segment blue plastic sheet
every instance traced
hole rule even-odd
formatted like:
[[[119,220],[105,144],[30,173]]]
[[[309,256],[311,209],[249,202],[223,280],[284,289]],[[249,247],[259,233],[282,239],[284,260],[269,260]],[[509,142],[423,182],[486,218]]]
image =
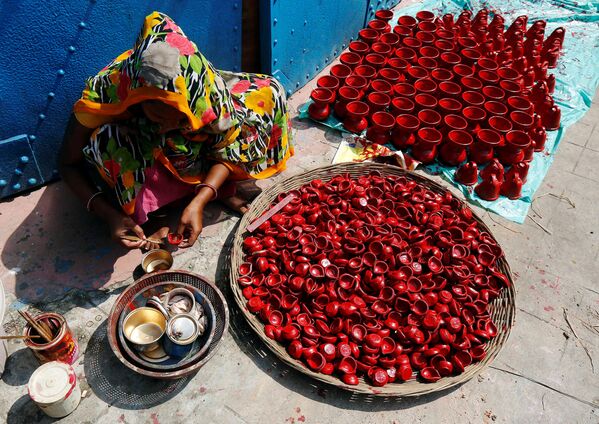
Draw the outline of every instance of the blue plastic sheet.
[[[492,202],[481,199],[476,195],[471,187],[467,187],[455,182],[453,178],[456,168],[448,167],[438,163],[424,166],[428,172],[441,175],[447,180],[458,187],[470,201],[515,222],[523,223],[527,215],[535,193],[540,186],[547,173],[564,135],[564,130],[581,118],[590,107],[593,96],[599,83],[599,2],[558,0],[501,0],[487,1],[465,0],[425,0],[421,3],[399,9],[393,22],[400,15],[414,15],[421,10],[431,10],[438,14],[452,13],[456,15],[465,8],[475,12],[482,8],[497,12],[504,16],[508,26],[518,15],[529,15],[528,23],[541,19],[547,21],[546,37],[556,28],[562,26],[567,30],[562,53],[556,69],[550,70],[556,77],[556,88],[553,96],[555,101],[561,108],[561,128],[557,131],[549,131],[545,151],[536,153],[530,167],[527,181],[522,190],[522,197],[516,201],[502,197]],[[344,130],[339,122],[333,117],[322,123],[333,128]],[[300,118],[306,118],[308,103],[300,108]]]

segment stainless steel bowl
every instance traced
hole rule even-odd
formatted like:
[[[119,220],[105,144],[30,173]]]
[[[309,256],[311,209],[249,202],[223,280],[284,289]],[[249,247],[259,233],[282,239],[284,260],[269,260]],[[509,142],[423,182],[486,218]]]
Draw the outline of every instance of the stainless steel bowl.
[[[173,264],[173,258],[170,252],[166,250],[162,249],[155,249],[149,251],[142,257],[141,266],[145,273],[151,273],[157,271],[167,270],[171,268]]]
[[[159,311],[153,308],[147,307],[142,307],[133,310],[124,318],[122,331],[124,335],[134,348],[140,352],[151,351],[161,346],[160,342],[165,332],[167,322],[163,314]]]

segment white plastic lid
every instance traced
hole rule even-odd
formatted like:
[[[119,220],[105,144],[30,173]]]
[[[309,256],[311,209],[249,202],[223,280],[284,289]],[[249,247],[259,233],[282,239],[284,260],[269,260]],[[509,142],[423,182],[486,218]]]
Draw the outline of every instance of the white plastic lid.
[[[61,362],[53,361],[40,366],[31,376],[28,385],[29,396],[38,404],[51,404],[65,399],[66,396],[76,384],[76,375],[74,369],[69,365]]]

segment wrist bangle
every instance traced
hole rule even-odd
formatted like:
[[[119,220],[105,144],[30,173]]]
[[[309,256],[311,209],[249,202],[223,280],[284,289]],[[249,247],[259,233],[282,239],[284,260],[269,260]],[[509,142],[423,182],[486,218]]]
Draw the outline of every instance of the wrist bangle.
[[[213,185],[208,183],[203,183],[196,186],[195,192],[197,193],[202,189],[200,188],[206,187],[210,188],[213,192],[213,197],[209,200],[213,200],[217,198],[218,194],[217,188]]]
[[[91,197],[87,200],[86,207],[87,211],[90,212],[91,212],[91,205],[93,200],[98,196],[104,193],[102,192],[104,191],[99,191],[90,196]]]

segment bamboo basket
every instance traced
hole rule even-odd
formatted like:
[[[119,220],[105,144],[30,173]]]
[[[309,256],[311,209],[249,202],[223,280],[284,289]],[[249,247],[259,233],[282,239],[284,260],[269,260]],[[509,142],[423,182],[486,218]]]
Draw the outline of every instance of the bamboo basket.
[[[297,188],[315,179],[326,181],[338,174],[348,174],[353,178],[368,174],[373,171],[377,171],[384,175],[403,176],[416,182],[437,193],[442,194],[449,191],[439,184],[423,176],[392,165],[369,163],[343,163],[314,169],[287,179],[270,187],[258,196],[252,203],[249,211],[245,213],[235,234],[231,255],[230,284],[234,298],[243,315],[255,333],[282,362],[316,380],[354,393],[372,396],[392,398],[425,395],[462,384],[481,372],[496,357],[507,340],[515,317],[515,292],[512,273],[504,255],[497,259],[498,269],[506,275],[510,282],[510,286],[502,289],[499,297],[489,304],[490,314],[498,330],[497,336],[485,344],[486,356],[481,361],[468,366],[462,374],[442,378],[435,383],[425,383],[414,379],[404,382],[390,383],[382,387],[371,386],[361,378],[359,384],[354,386],[346,385],[337,377],[314,372],[300,361],[292,358],[281,344],[267,337],[264,333],[264,325],[258,318],[246,309],[246,301],[237,282],[239,275],[239,267],[244,257],[242,246],[243,239],[249,234],[246,230],[247,226],[269,209],[272,203],[278,195]],[[490,228],[473,212],[473,217],[484,231],[492,235]]]

